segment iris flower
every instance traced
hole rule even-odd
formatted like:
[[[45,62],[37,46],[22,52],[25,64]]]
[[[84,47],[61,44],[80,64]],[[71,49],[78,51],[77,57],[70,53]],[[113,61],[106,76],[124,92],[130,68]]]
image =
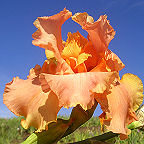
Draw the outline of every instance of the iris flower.
[[[101,124],[105,124],[109,130],[115,133],[120,133],[121,139],[125,139],[129,133],[126,125],[136,120],[135,110],[136,110],[142,102],[143,98],[143,86],[141,80],[136,76],[132,74],[125,74],[120,81],[118,72],[125,66],[116,54],[107,48],[110,42],[114,37],[115,32],[111,25],[110,25],[106,15],[102,15],[98,20],[94,22],[93,18],[86,13],[77,13],[74,15],[68,10],[65,9],[56,15],[45,17],[38,17],[34,24],[37,28],[37,30],[32,36],[34,40],[32,41],[33,45],[38,46],[45,49],[47,58],[42,67],[38,65],[31,69],[26,81],[17,77],[13,79],[10,83],[6,84],[3,101],[5,105],[16,115],[26,117],[21,122],[22,126],[27,129],[31,126],[36,127],[38,132],[48,129],[48,124],[54,121],[57,121],[57,114],[62,107],[68,108],[70,107],[74,107],[79,104],[85,110],[89,109],[94,105],[95,99],[101,106],[103,112],[100,116]],[[66,42],[62,41],[61,31],[61,27],[65,21],[71,17],[76,22],[82,26],[82,28],[88,32],[88,38],[83,37],[79,32],[73,33],[69,33]]]

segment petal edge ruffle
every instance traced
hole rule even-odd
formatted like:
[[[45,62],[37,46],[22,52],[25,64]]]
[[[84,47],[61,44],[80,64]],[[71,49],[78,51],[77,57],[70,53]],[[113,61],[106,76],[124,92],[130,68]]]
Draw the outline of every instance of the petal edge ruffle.
[[[111,72],[88,72],[86,73],[80,73],[68,75],[57,75],[41,74],[40,78],[41,78],[40,82],[41,80],[42,87],[50,87],[51,90],[58,96],[60,107],[63,106],[68,108],[71,107],[75,106],[78,104],[79,104],[86,110],[90,108],[91,108],[94,103],[94,93],[95,93],[99,92],[100,88],[98,87],[97,86],[100,82],[102,87],[104,86],[108,87],[109,83],[113,81],[115,78],[115,73]],[[102,88],[104,90],[102,91],[106,90]]]
[[[37,66],[33,69],[31,69],[30,74],[27,80],[23,80],[18,78],[19,77],[14,78],[13,81],[7,84],[6,85],[5,91],[3,97],[3,101],[6,106],[15,114],[18,116],[23,116],[27,119],[21,121],[22,126],[27,129],[28,128],[31,126],[33,126],[38,129],[38,131],[46,130],[45,129],[47,124],[51,122],[52,121],[56,121],[57,117],[57,114],[60,109],[59,104],[58,98],[50,89],[46,89],[48,90],[44,92],[41,87],[40,84],[39,78],[35,72],[37,72],[39,67]]]

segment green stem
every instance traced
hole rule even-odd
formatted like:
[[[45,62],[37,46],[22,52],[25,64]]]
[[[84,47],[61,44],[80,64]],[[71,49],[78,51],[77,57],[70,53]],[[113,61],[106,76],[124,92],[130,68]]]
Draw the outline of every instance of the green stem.
[[[28,144],[37,144],[37,138],[38,138],[36,134],[34,133],[32,133],[28,138],[28,140],[26,140],[23,142],[22,143],[22,144],[26,144],[30,143]],[[27,142],[28,142],[28,143],[27,143]]]

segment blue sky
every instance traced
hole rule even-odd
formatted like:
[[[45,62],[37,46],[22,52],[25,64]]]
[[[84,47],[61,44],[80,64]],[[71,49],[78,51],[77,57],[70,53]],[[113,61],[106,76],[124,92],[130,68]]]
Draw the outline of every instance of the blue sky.
[[[86,12],[97,20],[100,15],[107,14],[109,20],[116,32],[115,38],[110,42],[109,48],[118,55],[126,66],[120,73],[120,75],[127,73],[132,73],[140,77],[144,84],[144,59],[144,7],[144,0],[40,0],[23,0],[25,1],[15,0],[11,1],[6,0],[0,2],[0,29],[1,27],[0,34],[0,117],[8,117],[13,116],[3,103],[2,100],[5,84],[11,81],[13,77],[18,76],[23,79],[25,79],[29,72],[29,70],[37,64],[41,65],[45,59],[44,49],[37,47],[32,45],[32,34],[36,29],[33,24],[34,20],[39,16],[49,16],[57,13],[65,7],[70,10],[73,14],[77,12]],[[66,21],[62,28],[62,36],[65,41],[68,32],[74,32],[78,31],[86,37],[87,33],[81,29],[81,27],[70,19]],[[97,109],[96,115],[100,113],[100,108]],[[67,110],[62,110],[61,113],[66,113]]]

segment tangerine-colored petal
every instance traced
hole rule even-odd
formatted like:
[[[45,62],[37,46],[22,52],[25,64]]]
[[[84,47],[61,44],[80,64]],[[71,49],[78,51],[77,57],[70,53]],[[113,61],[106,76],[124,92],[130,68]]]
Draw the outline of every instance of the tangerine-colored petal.
[[[94,68],[89,72],[106,72],[111,71],[107,65],[105,60],[102,58],[95,68]]]
[[[69,33],[67,42],[66,43],[65,48],[63,50],[61,56],[62,54],[62,56],[67,62],[70,66],[71,68],[75,73],[80,72],[86,72],[87,70],[85,65],[84,62],[85,61],[87,60],[89,56],[91,56],[90,54],[82,53],[82,50],[81,45],[83,44],[82,42],[84,38],[84,44],[85,42],[85,38],[82,37],[79,33],[75,33],[73,34]]]
[[[60,110],[58,98],[50,89],[45,89],[45,93],[42,89],[40,85],[39,77],[38,76],[40,72],[40,68],[41,67],[37,66],[33,69],[31,69],[30,74],[26,80],[20,79],[18,77],[14,78],[13,79],[11,83],[6,84],[6,86],[3,99],[4,103],[12,112],[18,116],[23,116],[25,117],[25,121],[24,118],[21,122],[22,126],[27,129],[28,127],[33,126],[38,129],[38,131],[44,130],[46,125],[50,122],[52,121],[56,121],[58,111]]]
[[[58,65],[58,69],[59,73],[73,73],[73,72],[69,66],[67,64],[62,58],[60,53],[61,53],[63,48],[61,32],[61,27],[64,22],[69,18],[71,17],[72,13],[69,11],[65,9],[64,10],[57,14],[49,17],[38,17],[34,24],[38,29],[32,36],[34,39],[32,43],[36,46],[38,46],[46,49],[52,51],[50,54],[54,53],[54,55],[57,60],[59,64]],[[49,57],[48,54],[47,57]]]
[[[95,72],[98,71],[96,72],[100,71],[104,72],[111,71],[119,71],[125,67],[125,66],[116,54],[115,54],[109,50],[106,50],[104,56],[100,56],[102,57],[100,58],[99,59],[96,66],[91,70],[91,72]]]
[[[66,61],[73,71],[75,73],[77,73],[78,72],[76,68],[75,70],[76,62],[77,64],[77,59],[73,57],[70,57],[66,59]]]
[[[100,82],[103,88],[104,84],[107,88],[108,87],[111,77],[114,77],[114,73],[112,72],[89,72],[86,73],[80,73],[68,75],[57,75],[41,74],[41,80],[42,86],[47,87],[45,86],[50,87],[51,90],[58,96],[60,107],[63,106],[68,108],[71,107],[75,106],[78,104],[79,104],[85,109],[91,108],[91,107],[94,103],[94,98],[93,93],[95,92],[99,92],[100,87],[97,88],[97,84],[98,86]]]
[[[89,16],[86,12],[82,13],[76,13],[76,14],[72,16],[72,20],[73,20],[82,26],[84,26],[88,23],[93,23],[94,21],[93,17]]]
[[[103,121],[109,130],[115,133],[119,133],[121,139],[125,139],[130,132],[127,128],[127,125],[136,120],[137,120],[137,118],[134,109],[135,111],[142,102],[143,98],[143,86],[141,80],[136,76],[132,74],[125,74],[120,81],[116,81],[116,83],[112,85],[111,84],[112,88],[108,93],[106,93],[100,97],[97,96],[95,97],[102,107],[103,111],[106,113],[106,117],[102,119],[104,120]]]
[[[115,54],[111,51],[110,50],[106,50],[105,53],[104,57],[106,61],[107,66],[108,66],[111,71],[119,71],[125,67],[125,66],[116,54]]]
[[[45,61],[42,67],[41,71],[42,73],[55,74],[57,73],[57,63],[55,59],[48,59],[50,60],[45,60]]]
[[[67,40],[65,44],[66,47],[71,41],[75,41],[79,47],[83,48],[88,42],[88,40],[84,37],[77,31],[78,32],[74,33],[69,32],[67,36],[68,36]]]
[[[115,133],[118,133],[126,135],[127,134],[126,121],[129,108],[130,100],[130,96],[129,98],[128,92],[124,85],[120,83],[119,84],[113,87],[111,93],[107,96],[109,109],[110,113],[109,111],[108,117],[110,117],[111,118],[110,123],[108,127],[109,130]]]
[[[59,55],[59,51],[61,52],[63,48],[62,44],[61,27],[64,22],[71,17],[72,13],[69,11],[65,9],[64,10],[57,14],[49,17],[38,17],[38,18],[34,23],[34,25],[39,29],[32,35],[34,39],[32,43],[37,46],[39,46],[46,49],[52,50],[55,54],[55,55]]]
[[[91,56],[92,57],[88,57],[88,58],[85,62],[85,64],[87,68],[88,71],[92,70],[95,66],[96,68],[96,64],[97,65],[99,60],[102,56],[97,53],[91,41],[90,41],[85,45],[84,50],[84,52],[90,54]]]
[[[86,67],[84,63],[80,63],[78,64],[77,65],[78,61],[77,59],[73,57],[68,57],[70,58],[66,59],[66,61],[70,66],[74,73],[76,73],[87,72],[87,71]]]
[[[131,97],[128,90],[123,83],[120,83],[120,84],[116,86],[112,89],[112,93],[111,94],[107,96],[108,99],[108,103],[110,112],[108,115],[108,117],[112,118],[110,120],[110,125],[108,127],[109,130],[115,133],[119,133],[121,139],[126,139],[130,133],[130,130],[127,129],[127,125],[132,122],[136,120],[138,120],[133,110],[132,110],[130,105],[131,101]]]
[[[111,92],[107,93],[104,93],[104,95],[100,95],[95,97],[98,102],[100,103],[101,107],[104,112],[103,113],[100,117],[101,122],[102,126],[104,124],[106,125],[108,130],[113,132],[114,133],[119,133],[121,135],[121,139],[126,139],[129,132],[127,128],[127,124],[129,109],[130,105],[130,97],[129,97],[127,89],[125,88],[123,84],[116,82],[118,83],[114,86],[112,88]],[[99,97],[102,96],[101,98]]]
[[[111,25],[110,25],[106,15],[100,16],[100,18],[95,22],[93,22],[93,18],[86,13],[76,13],[72,18],[75,22],[79,23],[82,27],[82,28],[88,32],[88,37],[92,43],[97,53],[102,52],[108,48],[108,45],[113,38],[115,34],[115,32]]]
[[[78,73],[87,72],[87,69],[84,63],[82,63],[78,65],[77,64],[76,68],[78,72]]]

